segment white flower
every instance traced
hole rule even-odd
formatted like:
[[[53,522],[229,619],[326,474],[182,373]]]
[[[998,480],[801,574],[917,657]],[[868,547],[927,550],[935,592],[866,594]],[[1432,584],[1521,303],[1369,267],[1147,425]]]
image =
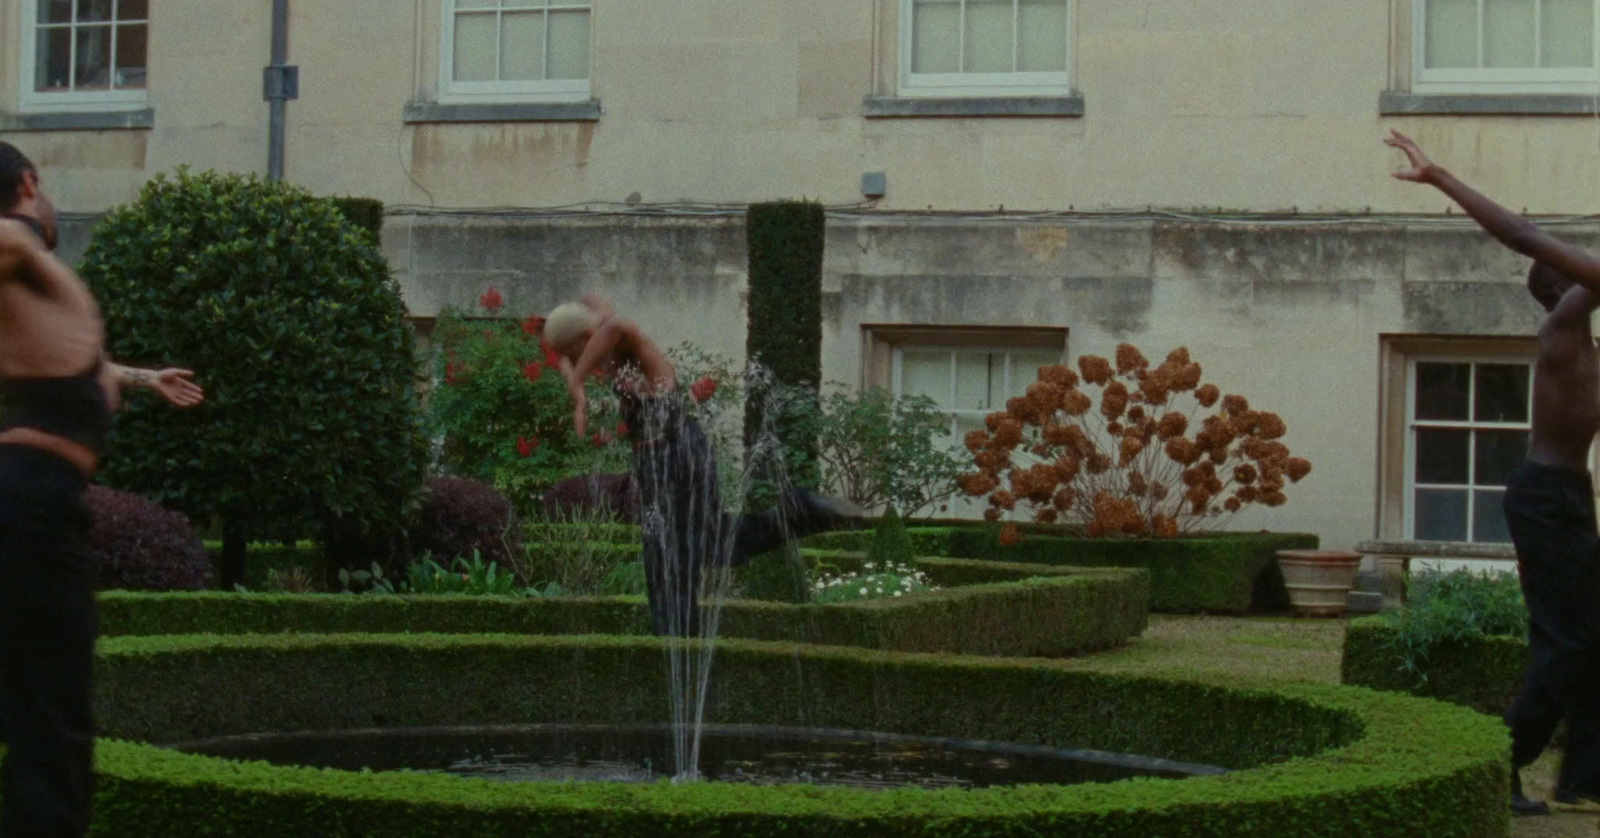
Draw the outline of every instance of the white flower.
[[[868,594],[868,589],[864,587],[859,590],[860,595],[864,596]]]
[[[892,594],[896,597],[899,597],[903,595],[903,591],[897,591]]]

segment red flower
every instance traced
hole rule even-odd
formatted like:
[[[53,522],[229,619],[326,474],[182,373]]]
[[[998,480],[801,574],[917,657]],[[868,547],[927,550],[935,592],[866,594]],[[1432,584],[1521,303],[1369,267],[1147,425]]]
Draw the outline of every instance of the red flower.
[[[619,438],[627,436],[629,433],[629,428],[626,422],[619,422],[617,427],[616,434]]]
[[[495,288],[491,287],[480,297],[479,305],[491,314],[496,314],[504,306],[504,300],[501,294]]]
[[[553,368],[560,369],[560,356],[551,348],[545,346],[545,364]]]
[[[517,441],[517,449],[521,457],[525,458],[530,457],[533,452],[540,444],[538,438],[519,437]]]
[[[461,368],[456,361],[452,360],[447,363],[445,374],[445,383],[448,385],[453,385],[459,382],[459,376]]]
[[[524,321],[522,325],[522,330],[529,335],[539,335],[542,331],[544,324],[544,318],[534,314]]]
[[[530,363],[524,367],[523,372],[524,377],[531,383],[536,383],[542,375],[544,368],[541,364],[536,361]]]
[[[610,433],[602,431],[595,433],[591,439],[592,444],[597,448],[602,447],[612,442],[614,438]]]
[[[716,381],[710,377],[706,377],[695,382],[691,387],[690,391],[693,398],[697,403],[703,403],[713,396],[718,386]]]

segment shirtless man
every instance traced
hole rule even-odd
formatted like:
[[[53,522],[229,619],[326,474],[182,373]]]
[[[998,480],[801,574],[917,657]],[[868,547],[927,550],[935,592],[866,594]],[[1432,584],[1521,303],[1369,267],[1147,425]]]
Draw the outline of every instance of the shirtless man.
[[[57,240],[57,223],[52,205],[41,192],[37,170],[15,147],[0,141],[0,401],[6,410],[0,421],[0,739],[7,747],[0,779],[4,795],[0,832],[8,838],[78,838],[86,833],[91,792],[92,725],[91,677],[96,628],[94,591],[95,575],[87,546],[91,519],[80,498],[95,469],[121,388],[146,386],[181,408],[200,404],[204,395],[185,370],[148,371],[117,366],[104,358],[102,321],[92,294],[73,271],[49,252]]]
[[[1591,315],[1600,305],[1600,255],[1555,239],[1523,217],[1491,201],[1430,161],[1411,139],[1394,131],[1385,143],[1406,153],[1411,167],[1393,174],[1400,180],[1433,185],[1456,202],[1491,235],[1516,252],[1535,260],[1527,280],[1530,292],[1549,314],[1539,331],[1539,354],[1534,373],[1531,439],[1527,462],[1509,481],[1503,504],[1518,557],[1521,583],[1529,613],[1530,666],[1523,689],[1505,717],[1513,737],[1512,809],[1520,815],[1548,812],[1546,804],[1524,798],[1518,772],[1538,758],[1561,720],[1567,723],[1566,750],[1557,786],[1557,801],[1600,800],[1600,539],[1596,523],[1594,488],[1589,472],[1589,453],[1600,425],[1600,362],[1591,328]]]
[[[581,437],[586,431],[587,410],[584,380],[594,371],[605,370],[618,398],[624,424],[634,447],[634,476],[640,492],[647,585],[654,633],[659,636],[694,637],[700,633],[699,604],[706,573],[724,569],[706,564],[710,560],[736,566],[782,545],[785,540],[832,528],[848,528],[860,519],[861,511],[846,502],[823,498],[800,489],[788,492],[779,510],[728,516],[721,504],[715,453],[703,429],[689,414],[671,362],[635,323],[618,317],[610,305],[593,294],[581,301],[560,306],[546,319],[543,338],[557,355],[575,405],[574,428]]]

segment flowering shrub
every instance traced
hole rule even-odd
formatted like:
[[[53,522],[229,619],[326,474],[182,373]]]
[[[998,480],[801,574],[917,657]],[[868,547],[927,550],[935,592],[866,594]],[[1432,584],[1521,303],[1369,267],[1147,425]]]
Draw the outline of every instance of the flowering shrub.
[[[843,573],[820,566],[813,584],[812,602],[823,604],[898,597],[910,594],[938,590],[927,578],[925,574],[905,564],[891,563],[867,563],[859,573]]]
[[[525,513],[539,494],[562,479],[579,473],[626,471],[628,447],[621,437],[614,399],[598,375],[588,383],[588,435],[580,440],[573,428],[573,404],[558,366],[558,358],[541,343],[543,320],[538,315],[520,319],[502,316],[505,301],[497,291],[491,288],[479,299],[479,315],[471,319],[451,310],[441,314],[434,335],[437,346],[434,363],[437,384],[430,396],[429,409],[434,431],[444,439],[440,459],[447,470],[489,482],[509,496]]]
[[[1122,344],[1114,361],[1095,356],[1080,356],[1077,372],[1061,365],[1043,368],[1025,396],[1009,400],[1005,411],[987,416],[987,430],[971,431],[964,441],[978,469],[960,478],[960,486],[967,495],[988,498],[987,520],[996,521],[1021,506],[1041,523],[1068,522],[1086,525],[1089,536],[1172,537],[1204,529],[1254,503],[1276,508],[1287,502],[1285,487],[1302,479],[1312,470],[1309,461],[1293,456],[1281,441],[1288,429],[1278,414],[1253,409],[1243,396],[1223,394],[1214,384],[1202,384],[1202,368],[1180,347],[1154,368],[1135,346]],[[1021,534],[1010,525],[1001,534],[1002,543],[1016,543]]]

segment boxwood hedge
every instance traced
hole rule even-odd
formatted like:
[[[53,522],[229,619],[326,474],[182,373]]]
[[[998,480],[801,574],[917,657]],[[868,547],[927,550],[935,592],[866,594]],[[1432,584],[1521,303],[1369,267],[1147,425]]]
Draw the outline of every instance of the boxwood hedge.
[[[719,645],[708,717],[720,723],[820,727],[1047,744],[1222,765],[1235,771],[1222,776],[1063,787],[871,791],[803,786],[756,787],[715,784],[504,784],[416,773],[359,773],[229,762],[122,740],[99,749],[95,832],[125,838],[249,835],[387,838],[605,835],[669,838],[814,836],[892,838],[1068,835],[1141,838],[1152,836],[1414,836],[1493,838],[1508,835],[1508,746],[1502,724],[1463,709],[1407,696],[1312,684],[1245,690],[1183,680],[1097,674],[1068,662],[906,655],[838,648],[723,640]],[[362,728],[521,723],[641,723],[667,718],[666,661],[660,641],[643,638],[280,635],[113,638],[101,644],[97,712],[107,734],[118,739],[171,743],[225,735]]]
[[[820,605],[731,600],[723,608],[720,631],[723,636],[781,640],[917,652],[938,652],[1014,656],[1054,656],[1114,647],[1143,631],[1147,622],[1148,575],[1137,570],[1032,569],[945,560],[949,575],[987,582],[898,598]],[[140,594],[111,591],[100,598],[102,632],[105,636],[187,634],[403,632],[557,634],[647,634],[650,626],[644,598],[541,598],[421,596],[182,594]]]
[[[1503,714],[1520,688],[1528,662],[1528,649],[1525,639],[1513,637],[1486,637],[1466,638],[1441,645],[1430,650],[1422,671],[1409,671],[1401,666],[1399,654],[1393,649],[1394,626],[1383,617],[1379,616],[1352,621],[1346,633],[1341,670],[1343,683],[1381,690],[1405,692],[1455,703],[1497,716]]]

